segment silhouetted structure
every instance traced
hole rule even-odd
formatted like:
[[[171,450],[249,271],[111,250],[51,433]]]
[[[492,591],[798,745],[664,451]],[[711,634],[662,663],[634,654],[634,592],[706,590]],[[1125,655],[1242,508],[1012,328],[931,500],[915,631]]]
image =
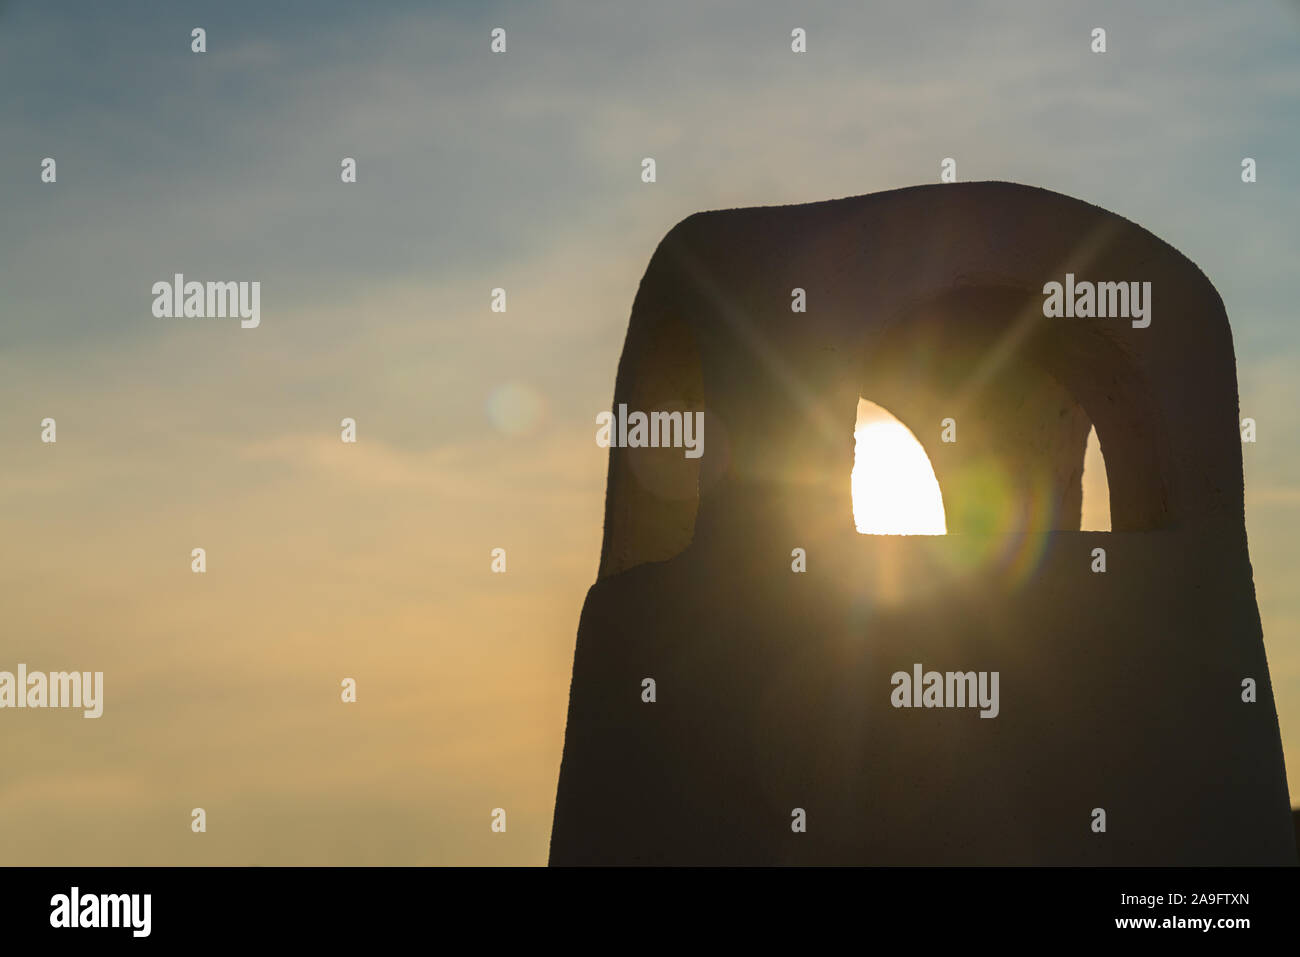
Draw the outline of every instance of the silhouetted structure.
[[[551,849],[551,863],[904,863],[1209,864],[1296,862],[1280,739],[1247,552],[1234,352],[1224,306],[1209,280],[1177,250],[1122,217],[1057,193],[1002,182],[919,187],[817,204],[698,213],[673,228],[655,252],[636,296],[613,399],[637,411],[693,405],[706,411],[703,459],[687,460],[679,449],[611,448],[601,566],[580,621]],[[924,444],[943,492],[949,536],[865,537],[854,531],[849,483],[857,396],[886,405]],[[1043,317],[1043,287],[1070,272],[1079,280],[1152,282],[1152,323]],[[970,708],[893,708],[891,674],[925,670],[1000,672],[1000,715],[987,721]],[[1113,533],[1079,532],[1081,460],[1090,423],[1095,424],[1108,468]],[[956,419],[957,442],[940,442],[940,421]],[[792,548],[806,549],[807,573],[792,573]],[[791,312],[793,288],[806,289],[807,313]],[[791,831],[793,809],[805,809],[807,833]],[[656,680],[656,702],[642,701],[642,679]],[[1091,570],[1096,547],[1106,549],[1106,573]],[[1257,682],[1257,702],[1242,702],[1245,678]],[[1105,809],[1106,832],[1093,831],[1093,808]]]

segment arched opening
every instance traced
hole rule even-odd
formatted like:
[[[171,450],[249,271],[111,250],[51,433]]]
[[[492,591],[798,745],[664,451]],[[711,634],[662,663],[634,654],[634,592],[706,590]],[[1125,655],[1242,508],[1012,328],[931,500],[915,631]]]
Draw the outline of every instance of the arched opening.
[[[859,397],[855,430],[855,450],[851,481],[854,522],[858,533],[878,535],[946,535],[946,523],[941,491],[931,463],[924,449],[910,429],[883,407]]]
[[[1095,426],[1088,434],[1083,463],[1080,531],[1111,532],[1110,494],[1106,467]]]
[[[957,288],[903,310],[895,324],[861,347],[868,356],[859,388],[862,394],[876,397],[917,432],[940,486],[947,534],[989,540],[1055,531],[1111,532],[1163,527],[1169,500],[1154,415],[1139,399],[1143,383],[1122,352],[1102,333],[1041,324],[1041,298],[1016,289],[977,286]],[[951,437],[941,437],[941,422],[953,422]],[[1109,461],[1103,461],[1099,436],[1104,436]]]
[[[859,534],[884,535],[943,535],[948,532],[941,488],[927,453],[912,431],[885,407],[860,397],[856,414],[854,462],[850,480],[854,525]],[[1106,464],[1095,427],[1089,427],[1081,464],[1081,490],[1079,531],[1111,532],[1110,492]]]

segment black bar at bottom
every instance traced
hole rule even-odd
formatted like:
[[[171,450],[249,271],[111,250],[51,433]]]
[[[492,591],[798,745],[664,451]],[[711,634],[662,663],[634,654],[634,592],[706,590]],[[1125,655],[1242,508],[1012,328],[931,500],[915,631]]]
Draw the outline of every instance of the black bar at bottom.
[[[511,938],[540,947],[590,937],[604,941],[680,943],[718,934],[730,937],[820,934],[847,929],[859,943],[893,932],[929,943],[945,940],[989,941],[1100,936],[1150,941],[1208,938],[1226,943],[1252,935],[1293,931],[1300,906],[1300,868],[1107,869],[1051,868],[507,869],[377,868],[168,868],[0,868],[0,912],[6,941],[36,938],[75,944],[145,946],[152,942],[292,942],[296,945],[357,940],[373,945],[404,942],[414,934],[435,933],[441,939],[500,944]]]

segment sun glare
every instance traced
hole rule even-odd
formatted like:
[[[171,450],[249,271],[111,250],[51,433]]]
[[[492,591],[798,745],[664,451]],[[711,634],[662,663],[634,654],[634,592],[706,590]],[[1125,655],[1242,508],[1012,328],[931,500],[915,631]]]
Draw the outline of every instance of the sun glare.
[[[927,455],[911,431],[890,413],[876,404],[860,399],[857,412],[855,459],[851,477],[853,514],[858,533],[884,535],[946,535],[945,516],[940,488]]]

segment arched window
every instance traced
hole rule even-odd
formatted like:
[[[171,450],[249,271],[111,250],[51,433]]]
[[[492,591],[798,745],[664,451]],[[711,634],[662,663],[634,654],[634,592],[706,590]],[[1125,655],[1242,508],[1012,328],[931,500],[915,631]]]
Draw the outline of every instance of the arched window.
[[[859,398],[855,431],[855,453],[851,481],[854,522],[859,533],[881,535],[946,535],[945,515],[940,487],[927,454],[913,433],[889,411],[867,399]]]
[[[1088,435],[1083,464],[1082,487],[1082,504],[1080,530],[1110,532],[1111,528],[1110,499],[1107,472],[1095,426]]]
[[[854,524],[859,533],[877,535],[944,535],[947,531],[942,494],[935,472],[925,450],[910,429],[884,407],[860,397],[857,409],[854,464],[850,479]],[[1108,477],[1095,427],[1089,430],[1082,465],[1082,504],[1079,531],[1110,532],[1111,524]]]

